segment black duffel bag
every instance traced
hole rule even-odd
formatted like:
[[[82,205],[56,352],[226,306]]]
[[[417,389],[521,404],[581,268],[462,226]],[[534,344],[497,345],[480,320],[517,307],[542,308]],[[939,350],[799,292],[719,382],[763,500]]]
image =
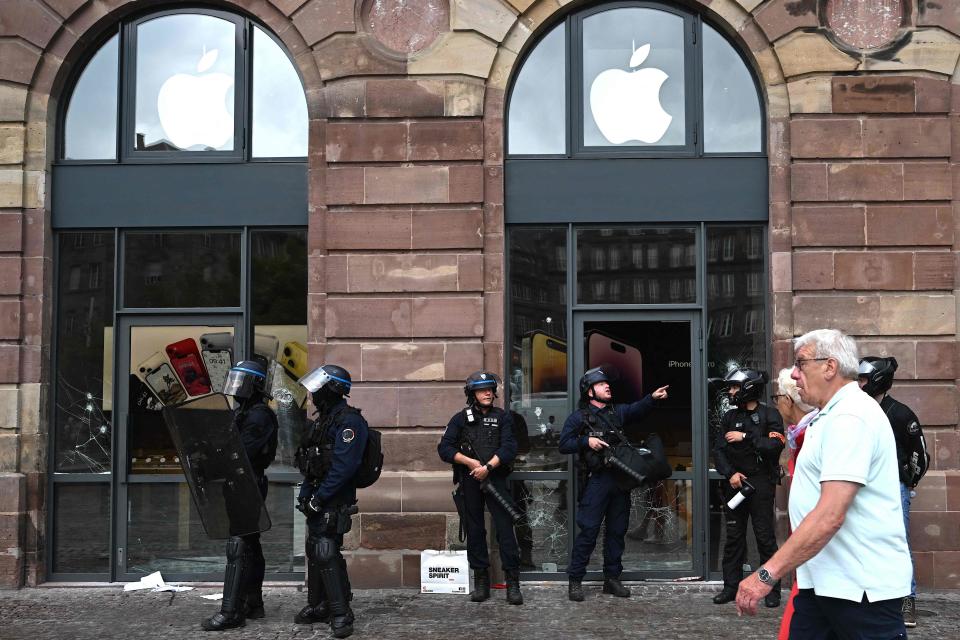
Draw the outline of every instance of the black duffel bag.
[[[620,489],[626,491],[634,489],[642,485],[652,486],[661,481],[669,478],[672,474],[672,469],[667,459],[662,441],[657,434],[649,434],[640,446],[623,443],[616,445],[605,450],[605,461],[607,466],[614,470],[617,484]]]

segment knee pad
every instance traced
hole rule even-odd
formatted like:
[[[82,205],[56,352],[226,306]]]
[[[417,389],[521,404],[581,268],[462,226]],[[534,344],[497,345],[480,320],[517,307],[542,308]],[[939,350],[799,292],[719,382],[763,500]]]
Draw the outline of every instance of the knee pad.
[[[235,561],[245,554],[247,544],[241,537],[235,536],[229,539],[226,544],[226,556],[228,561]]]
[[[336,541],[328,537],[314,537],[312,536],[308,538],[307,547],[308,558],[319,563],[328,563],[337,556],[338,548]]]

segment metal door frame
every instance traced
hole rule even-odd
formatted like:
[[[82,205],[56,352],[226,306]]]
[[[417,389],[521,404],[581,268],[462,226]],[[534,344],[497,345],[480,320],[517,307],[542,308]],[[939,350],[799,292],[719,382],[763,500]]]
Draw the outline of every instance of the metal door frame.
[[[128,484],[186,483],[182,473],[178,475],[167,474],[161,475],[129,474],[127,470],[128,444],[130,333],[134,327],[175,326],[232,326],[234,331],[234,354],[245,354],[243,314],[233,310],[220,313],[205,311],[201,313],[177,312],[159,315],[118,315],[114,334],[114,404],[116,415],[115,419],[111,518],[111,582],[134,582],[140,580],[141,574],[129,572],[127,564],[129,512],[128,507]],[[163,576],[166,581],[219,581],[223,580],[222,571],[212,573],[168,573]]]
[[[584,311],[573,311],[573,321],[570,327],[569,351],[574,357],[568,360],[569,372],[570,404],[574,404],[577,395],[576,384],[585,367],[584,343],[582,339],[585,322],[640,322],[673,321],[690,322],[691,380],[691,432],[693,455],[693,471],[674,472],[673,478],[691,480],[693,490],[692,507],[693,522],[692,565],[690,571],[624,571],[623,578],[627,580],[667,579],[693,576],[708,577],[706,556],[709,519],[708,491],[709,437],[708,431],[697,427],[705,424],[705,404],[704,391],[702,313],[700,309],[674,310]],[[577,505],[575,499],[569,512],[571,531],[575,531]],[[602,580],[602,571],[588,571],[586,580]],[[572,460],[569,469],[569,486],[573,487],[576,482]]]

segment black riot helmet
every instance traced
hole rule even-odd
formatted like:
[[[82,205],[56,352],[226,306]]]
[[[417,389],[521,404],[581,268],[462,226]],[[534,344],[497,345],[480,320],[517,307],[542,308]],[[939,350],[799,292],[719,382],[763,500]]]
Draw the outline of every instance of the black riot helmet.
[[[492,389],[495,399],[497,396],[497,389],[501,382],[499,376],[494,373],[483,371],[477,371],[469,375],[465,382],[464,389],[467,405],[471,405],[475,403],[476,399],[475,392],[484,389]]]
[[[603,365],[589,369],[585,372],[579,380],[580,402],[581,406],[586,406],[590,400],[589,391],[596,384],[602,382],[610,383],[616,381],[617,377],[616,371],[609,367]]]
[[[305,388],[313,395],[321,390],[341,396],[348,396],[352,385],[350,373],[341,366],[330,364],[325,364],[310,372],[298,380],[299,384]]]
[[[256,395],[262,395],[265,389],[266,373],[265,369],[261,363],[249,360],[239,362],[229,370],[224,386],[223,394],[242,399],[248,399]]]
[[[748,401],[759,401],[763,392],[764,386],[768,381],[768,376],[766,372],[745,368],[741,369],[733,369],[725,376],[724,381],[725,385],[728,390],[731,386],[739,385],[739,391],[730,398],[731,403],[742,408]]]
[[[897,360],[893,357],[880,357],[866,356],[859,361],[858,378],[867,382],[861,387],[864,392],[871,396],[875,396],[886,393],[891,388],[898,365]]]

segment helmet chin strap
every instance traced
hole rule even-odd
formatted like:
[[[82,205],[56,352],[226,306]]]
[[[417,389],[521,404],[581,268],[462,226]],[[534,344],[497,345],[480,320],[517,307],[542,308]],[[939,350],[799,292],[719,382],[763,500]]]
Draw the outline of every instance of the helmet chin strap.
[[[604,405],[608,405],[612,403],[612,394],[610,400],[603,400],[597,397],[595,389],[595,385],[600,383],[596,383],[591,386],[589,391],[593,393],[588,394],[588,398],[592,401],[600,403]]]

